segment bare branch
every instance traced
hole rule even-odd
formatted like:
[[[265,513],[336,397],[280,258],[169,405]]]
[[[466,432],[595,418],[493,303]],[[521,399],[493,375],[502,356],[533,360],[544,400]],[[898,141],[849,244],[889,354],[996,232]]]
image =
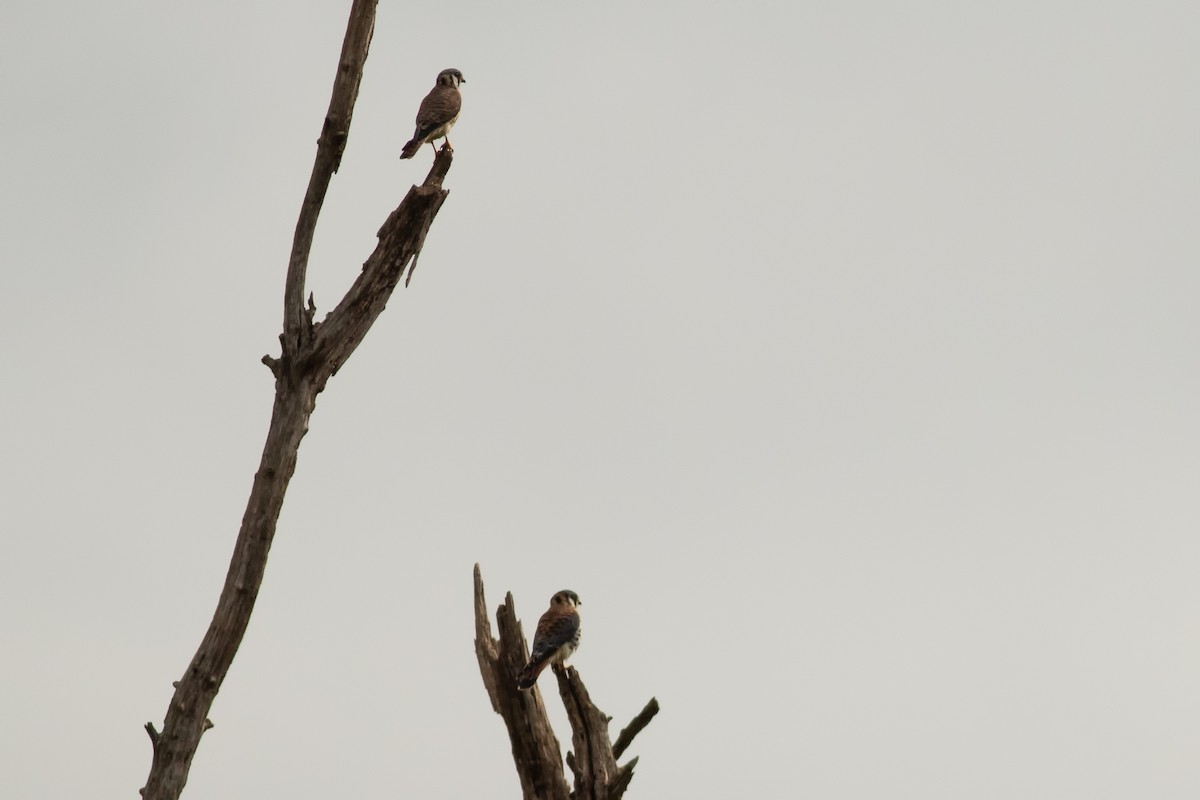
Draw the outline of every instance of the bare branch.
[[[426,183],[411,188],[401,205],[390,215],[378,232],[378,244],[342,300],[316,329],[313,339],[313,354],[328,367],[328,375],[319,376],[320,385],[343,365],[382,312],[401,278],[407,264],[417,256],[424,244],[429,228],[449,193],[441,187],[440,181],[453,160],[452,152],[444,148],[437,158]]]
[[[284,356],[294,353],[308,332],[304,319],[303,299],[308,261],[316,225],[332,175],[337,171],[348,139],[349,129],[374,28],[376,0],[354,0],[340,58],[329,107],[318,142],[318,151],[295,231],[284,292]]]
[[[635,736],[643,730],[660,710],[656,698],[652,698],[639,714],[621,731],[613,745],[614,757],[619,759],[632,742]]]

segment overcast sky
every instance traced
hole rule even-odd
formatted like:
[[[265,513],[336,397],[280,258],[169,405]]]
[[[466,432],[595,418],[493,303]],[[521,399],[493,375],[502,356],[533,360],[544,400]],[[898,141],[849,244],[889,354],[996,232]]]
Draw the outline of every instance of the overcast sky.
[[[185,798],[519,797],[504,724],[491,710],[472,650],[471,565],[480,561],[493,608],[510,589],[528,630],[559,588],[582,596],[585,635],[574,661],[596,701],[621,727],[654,695],[664,709],[630,752],[641,757],[629,798],[1192,799],[1200,795],[1200,360],[1200,7],[1192,2],[382,3],[347,150],[321,218],[309,274],[320,317],[336,304],[374,246],[376,230],[433,158],[396,159],[438,71],[457,66],[467,77],[446,201],[416,273],[317,402],[249,632],[213,709]],[[1,649],[0,792],[6,798],[135,797],[151,763],[144,722],[160,720],[213,612],[266,432],[274,384],[260,356],[277,353],[287,254],[330,92],[350,2],[9,2],[1,14],[0,259],[5,386],[0,398]],[[545,697],[564,744],[570,733],[549,677]]]

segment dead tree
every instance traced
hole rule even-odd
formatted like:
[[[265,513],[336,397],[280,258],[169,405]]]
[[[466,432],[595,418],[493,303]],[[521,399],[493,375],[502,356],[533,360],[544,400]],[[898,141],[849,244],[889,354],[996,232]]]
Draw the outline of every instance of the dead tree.
[[[567,784],[559,743],[551,728],[538,687],[525,691],[517,690],[517,675],[530,654],[510,592],[496,613],[500,639],[492,636],[479,564],[474,567],[475,648],[483,680],[494,710],[504,718],[525,800],[619,800],[630,783],[638,757],[621,766],[616,763],[638,733],[647,726],[660,708],[653,698],[612,743],[608,731],[611,718],[595,707],[575,667],[554,672],[572,731],[572,750],[565,759],[574,776],[573,788]]]
[[[307,265],[317,219],[328,187],[342,157],[372,35],[377,0],[354,0],[336,73],[330,105],[319,138],[314,167],[299,216],[285,282],[281,356],[262,358],[275,376],[275,398],[267,437],[223,588],[212,621],[196,653],[181,679],[174,683],[175,689],[160,733],[151,722],[145,725],[153,746],[152,766],[142,794],[145,800],[175,800],[181,794],[202,735],[210,727],[209,712],[246,631],[264,573],[269,550],[288,485],[296,467],[298,450],[318,395],[354,351],[383,310],[410,262],[414,268],[428,231],[448,193],[441,185],[453,161],[450,149],[442,148],[422,186],[414,186],[379,229],[377,246],[339,305],[320,322],[314,322],[315,308],[311,294],[304,304]]]

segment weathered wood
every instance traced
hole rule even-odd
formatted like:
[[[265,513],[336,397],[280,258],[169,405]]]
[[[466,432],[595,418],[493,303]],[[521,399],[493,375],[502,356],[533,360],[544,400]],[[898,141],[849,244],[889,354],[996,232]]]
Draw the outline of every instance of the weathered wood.
[[[269,431],[226,579],[214,616],[199,648],[183,677],[179,680],[154,748],[150,772],[142,793],[145,800],[175,800],[181,794],[202,735],[209,725],[207,715],[244,635],[264,573],[266,560],[287,486],[295,468],[299,444],[306,431],[316,394],[310,379],[291,371],[278,381]]]
[[[268,432],[223,588],[209,628],[183,677],[174,683],[175,689],[160,732],[147,722],[153,753],[149,777],[141,792],[145,800],[176,800],[183,790],[202,735],[214,724],[207,717],[244,635],[258,595],[283,502],[318,394],[360,343],[385,306],[408,264],[416,260],[431,224],[448,193],[440,185],[453,160],[448,149],[439,154],[424,184],[413,187],[380,229],[378,246],[341,303],[320,323],[314,323],[315,308],[310,294],[307,308],[303,303],[307,265],[313,233],[329,181],[340,163],[373,29],[377,0],[354,0],[311,178],[299,217],[284,290],[284,314],[280,356],[262,358],[275,376],[275,397]]]
[[[560,695],[564,704],[572,728],[573,758],[572,769],[575,776],[574,800],[607,800],[609,796],[609,785],[617,778],[617,767],[608,733],[610,719],[593,704],[574,667],[555,671]]]
[[[567,754],[566,762],[574,776],[574,790],[568,788],[559,744],[549,724],[539,688],[523,691],[516,688],[517,676],[528,657],[528,648],[510,592],[497,612],[500,639],[493,639],[479,564],[474,569],[476,651],[484,684],[495,712],[501,715],[509,732],[513,755],[525,800],[620,800],[629,784],[637,758],[619,767],[616,759],[659,710],[654,698],[618,737],[619,751],[610,742],[608,729],[611,719],[593,704],[576,668],[555,669],[560,694],[572,728],[573,751]]]

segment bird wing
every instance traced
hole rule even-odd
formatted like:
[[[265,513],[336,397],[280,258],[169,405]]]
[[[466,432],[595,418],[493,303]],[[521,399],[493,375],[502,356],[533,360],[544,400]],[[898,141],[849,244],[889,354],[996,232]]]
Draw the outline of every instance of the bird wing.
[[[552,608],[540,618],[536,631],[530,661],[535,662],[550,657],[564,644],[572,640],[580,628],[580,618],[578,613],[572,609],[561,611]]]
[[[417,134],[424,134],[456,118],[461,108],[462,101],[461,94],[456,87],[438,84],[434,87],[421,103],[416,119]]]

